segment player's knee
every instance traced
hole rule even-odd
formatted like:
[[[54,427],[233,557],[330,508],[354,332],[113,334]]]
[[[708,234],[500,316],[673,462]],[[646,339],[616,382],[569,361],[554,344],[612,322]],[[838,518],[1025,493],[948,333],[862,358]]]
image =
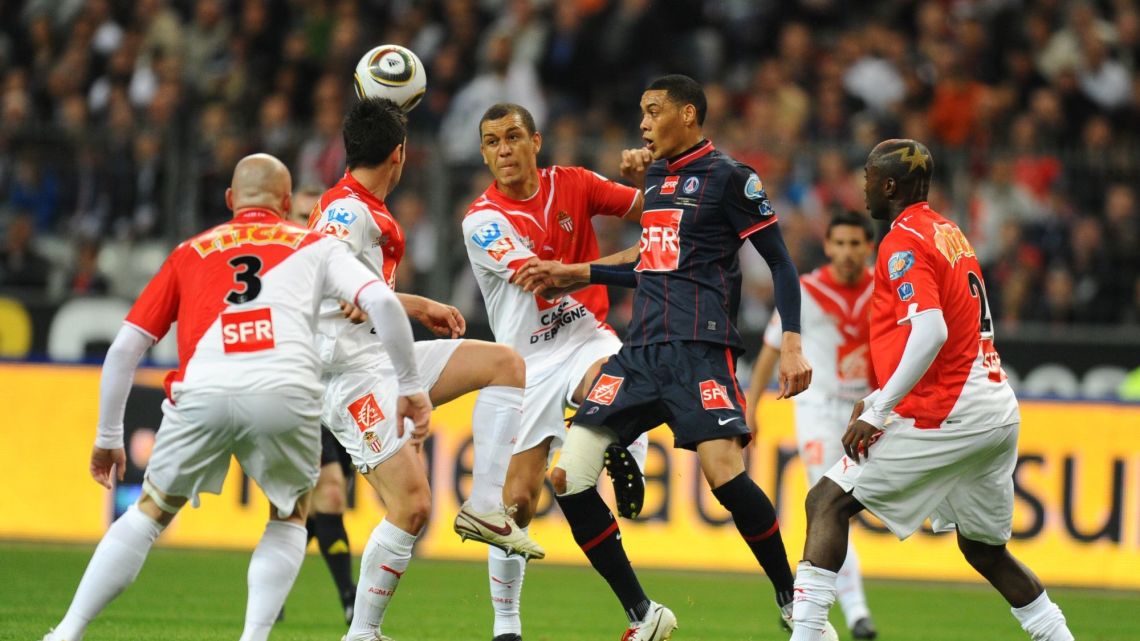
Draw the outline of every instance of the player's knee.
[[[421,491],[415,491],[406,495],[400,499],[398,505],[390,506],[389,519],[396,525],[407,532],[418,533],[426,526],[431,514],[431,499],[430,492],[426,487]]]
[[[959,549],[969,564],[984,575],[993,568],[1000,564],[1006,552],[1005,546],[995,546],[973,541],[959,535],[957,539]]]
[[[551,472],[551,482],[557,495],[565,495],[567,492],[567,485],[566,472],[560,467],[555,467]]]
[[[330,483],[319,485],[314,494],[312,507],[314,512],[329,514],[340,514],[345,511],[346,505],[345,486],[339,483],[331,482]]]
[[[525,387],[526,375],[525,361],[514,349],[504,345],[495,345],[494,354],[489,363],[492,368],[493,375],[492,384],[510,387]]]
[[[849,517],[847,503],[848,494],[844,493],[840,487],[833,482],[823,479],[809,490],[805,502],[805,512],[810,520],[829,513],[837,513]]]

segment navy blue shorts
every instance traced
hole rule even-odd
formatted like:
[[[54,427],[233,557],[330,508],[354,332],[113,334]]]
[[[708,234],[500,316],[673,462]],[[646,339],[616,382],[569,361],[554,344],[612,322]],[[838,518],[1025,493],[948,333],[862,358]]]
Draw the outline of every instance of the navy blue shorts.
[[[674,447],[695,450],[698,443],[721,438],[740,438],[745,445],[751,438],[744,416],[745,402],[735,377],[736,355],[723,345],[699,342],[670,342],[638,347],[624,346],[604,364],[590,392],[573,419],[574,423],[589,426],[605,426],[615,432],[623,445],[628,445],[641,434],[666,422],[674,433]]]

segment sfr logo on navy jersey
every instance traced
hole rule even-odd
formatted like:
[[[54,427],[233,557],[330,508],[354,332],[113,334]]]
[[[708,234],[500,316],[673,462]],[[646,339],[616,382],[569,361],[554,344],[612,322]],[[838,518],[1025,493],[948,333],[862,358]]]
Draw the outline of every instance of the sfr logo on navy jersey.
[[[642,217],[643,230],[639,244],[640,260],[634,271],[671,271],[677,269],[679,262],[679,228],[683,211],[679,209],[647,210]]]
[[[671,195],[675,193],[677,185],[679,181],[679,176],[674,175],[672,176],[667,176],[662,184],[660,194],[663,195]]]

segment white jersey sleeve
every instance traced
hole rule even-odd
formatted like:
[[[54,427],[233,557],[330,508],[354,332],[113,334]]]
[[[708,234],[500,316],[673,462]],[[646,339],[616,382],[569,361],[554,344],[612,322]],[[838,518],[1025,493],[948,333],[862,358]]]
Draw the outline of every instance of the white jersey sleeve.
[[[353,255],[360,256],[364,252],[368,226],[371,216],[370,212],[366,204],[358,200],[350,198],[339,198],[320,211],[317,218],[310,226],[314,230],[347,243]]]
[[[422,392],[423,388],[418,375],[415,362],[412,331],[407,317],[399,300],[383,281],[374,275],[342,246],[335,246],[327,254],[324,293],[329,296],[350,301],[366,311],[379,339],[389,356],[396,372],[401,396]]]
[[[118,333],[107,353],[101,373],[99,411],[95,446],[104,449],[115,449],[123,447],[125,409],[138,364],[144,353],[154,342],[153,338],[134,325],[124,324]]]
[[[503,214],[489,209],[469,214],[463,221],[463,231],[467,252],[472,265],[478,276],[480,272],[509,280],[519,265],[535,255],[523,240],[521,236]]]

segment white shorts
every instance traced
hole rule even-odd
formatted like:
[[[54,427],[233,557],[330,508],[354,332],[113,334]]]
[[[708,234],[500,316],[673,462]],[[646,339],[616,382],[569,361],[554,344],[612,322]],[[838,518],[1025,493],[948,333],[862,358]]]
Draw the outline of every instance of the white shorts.
[[[283,390],[273,392],[237,394],[233,395],[178,393],[176,405],[167,400],[162,405],[163,417],[145,475],[152,485],[166,495],[189,498],[192,506],[199,506],[199,492],[220,493],[229,468],[231,455],[236,456],[244,472],[255,481],[281,515],[292,514],[297,499],[315,487],[319,469],[320,439],[320,399],[308,391]]]
[[[523,410],[519,436],[514,449],[514,454],[533,448],[548,438],[553,438],[550,449],[551,453],[561,448],[566,434],[565,409],[578,407],[573,401],[573,395],[593,364],[599,360],[613,356],[621,347],[621,341],[613,333],[599,329],[595,334],[581,345],[569,359],[554,363],[532,359],[527,361],[527,385],[524,395]]]
[[[1016,465],[1019,423],[996,427],[967,428],[915,429],[911,420],[892,415],[892,421],[882,436],[870,449],[870,457],[858,465],[845,456],[825,475],[855,497],[901,539],[908,538],[928,516],[936,533],[957,529],[964,538],[993,545],[1005,544],[1011,536],[1013,500],[1013,472]]]
[[[397,387],[395,372],[386,354],[370,367],[328,374],[325,378],[326,389],[320,420],[334,435],[349,454],[355,466],[363,473],[373,469],[398,452],[411,437],[410,430],[405,429],[403,436],[399,436],[396,423]],[[434,386],[462,339],[417,341],[414,346],[417,367],[422,384],[429,390]]]
[[[843,401],[836,399],[818,400],[795,402],[795,424],[799,455],[805,467],[810,486],[814,486],[844,454],[842,439],[855,401]]]

